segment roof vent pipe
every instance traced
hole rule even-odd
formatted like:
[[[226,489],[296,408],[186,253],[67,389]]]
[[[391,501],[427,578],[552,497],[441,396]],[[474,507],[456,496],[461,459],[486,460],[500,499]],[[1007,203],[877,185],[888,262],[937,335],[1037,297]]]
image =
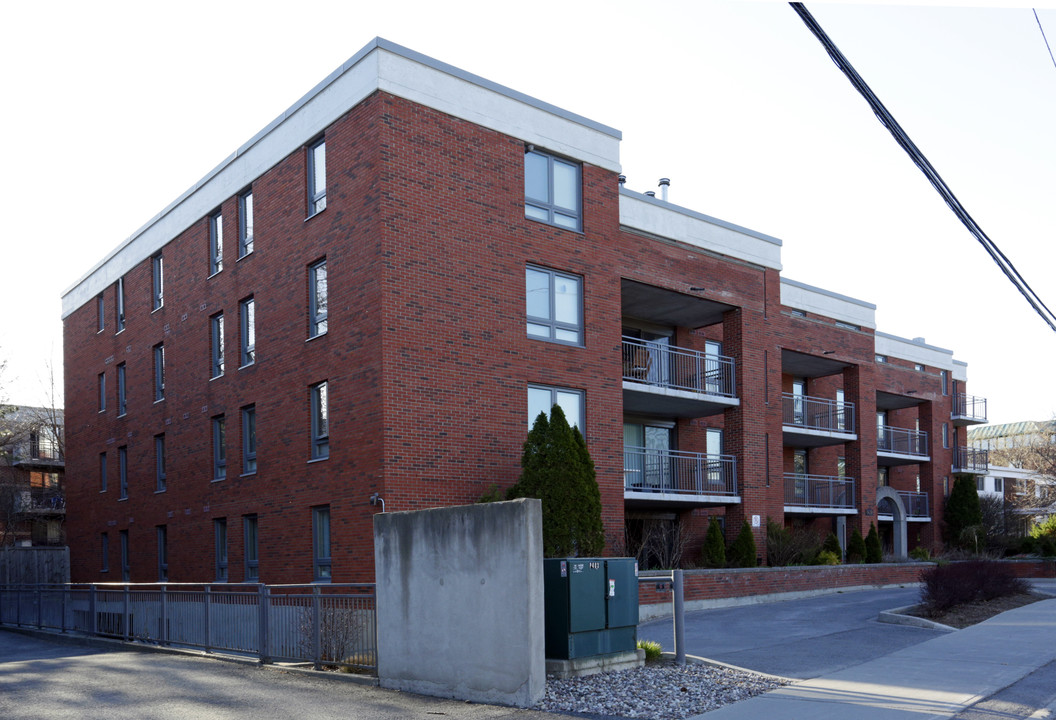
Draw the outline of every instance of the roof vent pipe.
[[[661,178],[658,183],[660,188],[661,195],[661,199],[666,202],[668,201],[668,189],[671,182],[669,178]]]
[[[647,196],[656,198],[655,197],[656,193],[654,192],[656,191],[646,191],[644,194]]]
[[[618,182],[621,189],[625,186],[626,180],[626,176],[623,174],[619,174],[618,177]]]

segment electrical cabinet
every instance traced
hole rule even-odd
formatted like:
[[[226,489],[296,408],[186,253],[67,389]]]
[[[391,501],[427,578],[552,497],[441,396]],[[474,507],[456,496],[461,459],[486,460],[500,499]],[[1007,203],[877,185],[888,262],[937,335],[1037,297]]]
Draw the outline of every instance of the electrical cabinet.
[[[637,561],[633,558],[564,558],[544,560],[544,598],[546,658],[573,659],[635,650],[637,642],[638,602]]]

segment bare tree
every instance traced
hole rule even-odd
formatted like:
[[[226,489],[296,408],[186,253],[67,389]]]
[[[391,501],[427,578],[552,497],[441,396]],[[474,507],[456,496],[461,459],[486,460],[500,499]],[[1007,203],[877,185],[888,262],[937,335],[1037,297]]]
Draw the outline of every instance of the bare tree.
[[[1037,516],[1051,514],[1056,508],[1056,420],[1037,424],[1037,432],[1029,437],[1029,441],[1012,448],[1001,448],[989,451],[990,464],[1014,467],[1029,471],[1029,477],[1015,480],[1012,486],[1005,489],[1004,498],[1006,529],[1010,534],[1024,534]]]

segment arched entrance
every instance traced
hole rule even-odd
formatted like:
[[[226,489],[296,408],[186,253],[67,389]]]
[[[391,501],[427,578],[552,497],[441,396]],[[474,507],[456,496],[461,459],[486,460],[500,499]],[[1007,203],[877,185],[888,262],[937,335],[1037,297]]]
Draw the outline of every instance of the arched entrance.
[[[893,553],[897,559],[907,559],[907,514],[901,498],[896,491],[887,486],[882,486],[877,489],[877,515],[890,515],[892,519],[893,529],[892,535]]]

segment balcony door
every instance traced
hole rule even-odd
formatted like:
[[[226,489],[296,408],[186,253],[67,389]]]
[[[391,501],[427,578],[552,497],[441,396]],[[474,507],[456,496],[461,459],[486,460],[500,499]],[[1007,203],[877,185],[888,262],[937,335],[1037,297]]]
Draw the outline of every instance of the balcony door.
[[[793,423],[796,425],[805,425],[805,403],[804,398],[806,394],[806,380],[802,378],[795,378],[792,383],[793,407]]]
[[[625,486],[629,489],[649,491],[663,491],[670,490],[672,486],[672,460],[670,452],[673,448],[673,428],[668,426],[633,423],[624,423],[625,470]]]
[[[654,331],[625,326],[622,331],[625,337],[632,338],[641,342],[641,357],[636,360],[636,375],[640,375],[639,379],[647,383],[664,386],[669,385],[671,376],[670,363],[671,332]]]

